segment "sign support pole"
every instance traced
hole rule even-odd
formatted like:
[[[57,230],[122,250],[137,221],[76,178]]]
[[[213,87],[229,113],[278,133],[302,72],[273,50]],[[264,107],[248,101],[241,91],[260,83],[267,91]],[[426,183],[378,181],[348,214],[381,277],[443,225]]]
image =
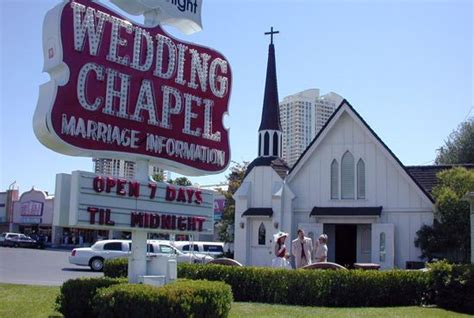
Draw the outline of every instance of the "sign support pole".
[[[139,276],[143,276],[147,274],[146,272],[147,232],[142,231],[134,230],[131,237],[132,239],[132,247],[131,254],[129,258],[128,273],[128,279],[129,283],[139,283]]]
[[[139,283],[139,276],[143,276],[147,274],[146,266],[147,258],[147,232],[145,231],[134,230],[131,234],[132,244],[131,253],[129,258],[128,269],[128,279],[129,283]],[[149,176],[148,165],[149,167],[149,162],[144,160],[140,160],[136,162],[136,170],[135,179],[140,180],[148,180]]]

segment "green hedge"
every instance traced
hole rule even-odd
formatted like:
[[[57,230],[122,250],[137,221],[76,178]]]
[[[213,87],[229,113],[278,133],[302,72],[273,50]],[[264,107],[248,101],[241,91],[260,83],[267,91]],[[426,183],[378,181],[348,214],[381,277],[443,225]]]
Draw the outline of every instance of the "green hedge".
[[[61,286],[59,295],[56,300],[56,309],[63,314],[65,318],[95,317],[92,307],[92,301],[98,289],[126,282],[126,279],[98,278],[80,278],[76,279],[72,279],[67,281]]]
[[[430,298],[431,302],[443,308],[467,313],[474,314],[474,265],[454,265],[443,261],[435,263],[429,265],[431,274],[430,279]]]
[[[117,259],[113,259],[105,260],[104,267],[104,276],[107,277],[113,278],[126,277],[128,276],[128,258],[115,258]]]
[[[400,270],[388,271],[363,271],[359,270],[345,271],[315,270],[291,270],[251,267],[235,267],[215,265],[179,264],[178,273],[179,278],[196,279],[204,279],[222,281],[231,285],[235,301],[287,304],[309,306],[328,306],[347,307],[370,306],[405,306],[421,304],[427,290],[429,281],[429,274],[421,271],[404,271]]]
[[[360,306],[404,306],[421,304],[425,298],[429,281],[429,274],[424,272],[399,270],[389,271],[362,271],[358,270],[344,271],[316,270],[287,270],[259,267],[238,267],[209,264],[204,265],[196,264],[178,264],[178,277],[190,279],[205,279],[213,281],[222,281],[230,285],[236,301],[287,304],[311,306],[337,306],[341,307]],[[104,274],[110,277],[126,276],[127,270],[127,259],[118,259],[106,262]]]
[[[123,284],[101,289],[98,291],[94,301],[94,309],[99,317],[109,318],[143,317],[227,317],[231,308],[232,298],[231,290],[229,286],[221,282],[197,281],[178,280],[177,282],[160,287],[137,284]]]
[[[213,281],[223,281],[231,286],[235,300],[242,301],[317,306],[398,306],[417,305],[421,303],[435,304],[444,308],[470,313],[474,313],[474,265],[451,265],[445,262],[433,263],[429,272],[397,270],[389,271],[374,271],[284,270],[268,268],[250,267],[234,267],[218,265],[178,264],[178,277],[190,279],[205,279]],[[122,277],[127,275],[127,259],[118,259],[106,262],[105,275],[111,277]]]

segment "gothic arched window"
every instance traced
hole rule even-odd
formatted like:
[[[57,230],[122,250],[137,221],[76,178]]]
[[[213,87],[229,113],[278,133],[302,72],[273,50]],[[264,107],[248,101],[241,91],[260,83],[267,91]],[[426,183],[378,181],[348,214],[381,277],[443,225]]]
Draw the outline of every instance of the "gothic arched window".
[[[258,232],[258,245],[265,245],[266,239],[266,230],[264,225],[263,222],[262,222],[259,227]]]
[[[334,159],[331,164],[331,199],[339,199],[339,170],[338,163],[336,159]]]
[[[264,151],[263,155],[266,156],[270,155],[269,154],[269,133],[267,132],[265,132],[264,137]]]
[[[343,156],[341,162],[341,199],[354,199],[354,157],[348,150]]]
[[[361,159],[360,158],[357,164],[357,199],[365,199],[366,194],[365,187],[365,164],[363,160]]]
[[[275,132],[273,134],[273,156],[278,156],[278,149],[279,143],[278,141],[279,137],[278,139],[278,134],[279,133]]]
[[[381,262],[385,262],[386,256],[386,236],[384,232],[381,232],[379,238],[379,261]]]

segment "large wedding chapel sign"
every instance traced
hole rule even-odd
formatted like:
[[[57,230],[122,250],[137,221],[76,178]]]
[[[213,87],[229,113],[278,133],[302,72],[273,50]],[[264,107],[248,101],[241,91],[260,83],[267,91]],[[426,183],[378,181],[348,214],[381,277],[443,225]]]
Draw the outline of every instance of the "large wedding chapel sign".
[[[231,83],[231,70],[224,56],[212,49],[177,40],[166,34],[160,26],[148,27],[130,22],[111,10],[94,1],[76,0],[62,3],[47,13],[43,26],[44,68],[51,76],[51,81],[41,86],[39,99],[34,118],[34,130],[39,140],[46,146],[62,154],[97,157],[117,156],[131,160],[143,159],[167,169],[191,175],[196,175],[223,172],[229,164],[230,156],[228,132],[223,125],[223,116],[227,113]],[[197,1],[187,1],[192,5],[182,7],[188,11],[193,9]],[[179,8],[180,1],[162,1]]]
[[[225,170],[230,160],[228,131],[223,125],[223,116],[227,113],[231,86],[231,69],[224,56],[212,49],[174,39],[157,24],[153,26],[133,23],[96,1],[77,0],[63,2],[47,13],[43,27],[44,70],[50,74],[51,80],[40,87],[40,94],[33,122],[35,134],[44,145],[55,151],[69,155],[126,159],[139,163],[139,176],[132,180],[80,171],[69,174],[57,174],[54,225],[131,231],[135,233],[160,232],[192,234],[213,232],[213,196],[211,192],[189,187],[177,187],[149,180],[144,173],[150,163],[173,171],[191,175],[218,173]],[[129,13],[143,14],[148,22],[162,19],[188,33],[200,29],[200,8],[203,0],[184,1],[164,0],[136,0],[132,1],[112,0]],[[142,244],[147,237],[141,234],[136,244]]]

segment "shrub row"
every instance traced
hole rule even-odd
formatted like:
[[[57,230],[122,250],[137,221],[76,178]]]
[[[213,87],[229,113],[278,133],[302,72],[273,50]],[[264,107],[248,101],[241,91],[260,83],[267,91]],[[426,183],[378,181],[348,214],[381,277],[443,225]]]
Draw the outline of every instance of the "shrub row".
[[[444,308],[474,314],[474,265],[453,265],[446,262],[431,263],[429,272],[409,271],[292,271],[267,268],[245,267],[230,267],[215,265],[178,264],[178,277],[192,279],[204,279],[225,282],[231,286],[235,300],[244,301],[320,306],[383,306],[414,305],[422,303],[435,304]],[[106,263],[106,276],[113,277],[122,277],[127,275],[127,259],[117,259]]]
[[[428,289],[429,278],[427,273],[416,271],[357,271],[287,270],[258,267],[234,267],[218,265],[178,264],[178,277],[190,279],[204,279],[214,281],[222,281],[230,285],[236,301],[287,304],[311,306],[337,306],[341,307],[354,306],[394,306],[417,305],[421,303]],[[104,273],[107,277],[122,277],[127,275],[127,259],[117,259],[106,262]]]
[[[189,279],[204,279],[222,281],[230,285],[236,301],[272,303],[312,306],[329,306],[346,307],[369,306],[405,306],[421,304],[427,290],[429,281],[429,274],[419,271],[404,271],[400,270],[388,271],[363,271],[359,270],[347,271],[315,270],[292,270],[251,267],[233,267],[218,265],[179,264],[177,276]]]
[[[123,279],[99,278],[81,278],[67,281],[62,286],[57,301],[57,308],[66,318],[73,317],[153,317],[157,316],[170,317],[227,317],[233,300],[230,286],[220,282],[180,280],[174,283],[160,287],[138,284],[129,284]]]
[[[435,263],[429,265],[431,274],[430,277],[430,301],[440,307],[448,309],[467,313],[474,314],[474,265],[454,265],[443,261]]]

